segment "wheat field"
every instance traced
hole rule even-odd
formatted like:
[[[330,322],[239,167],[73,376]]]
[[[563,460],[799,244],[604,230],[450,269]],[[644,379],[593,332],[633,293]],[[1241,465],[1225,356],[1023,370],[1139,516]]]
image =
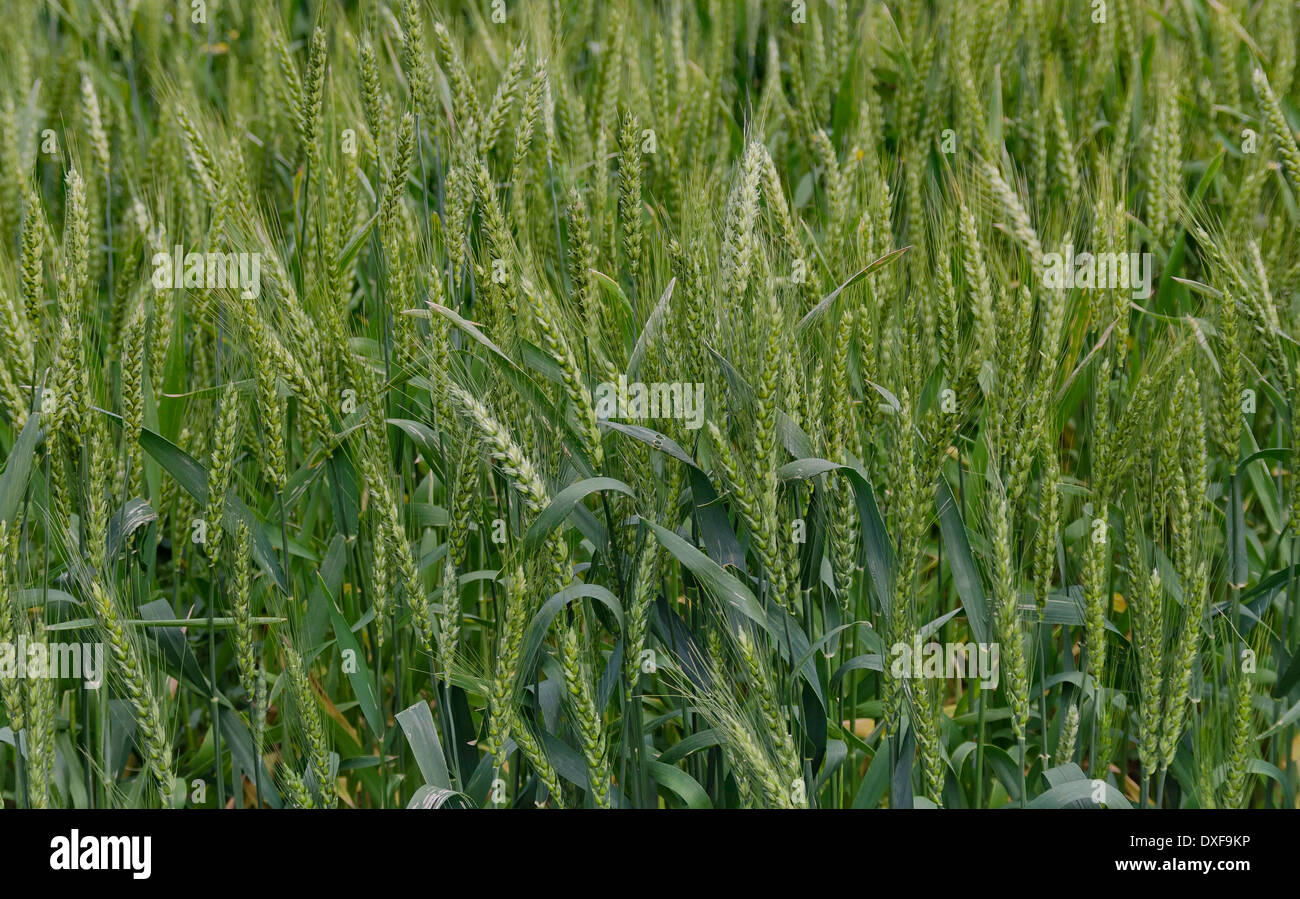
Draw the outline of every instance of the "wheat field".
[[[54,0],[15,4],[0,44],[0,808],[913,808],[1296,808],[1300,779],[1300,346],[1300,79],[1296,72],[1300,8],[1293,0],[581,0],[566,2]]]

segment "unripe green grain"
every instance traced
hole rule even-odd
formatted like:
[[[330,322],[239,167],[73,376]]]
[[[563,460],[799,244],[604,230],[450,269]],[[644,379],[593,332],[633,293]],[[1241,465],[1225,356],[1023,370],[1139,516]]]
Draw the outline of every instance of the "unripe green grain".
[[[607,749],[600,712],[596,705],[586,668],[581,662],[579,638],[576,627],[569,626],[562,629],[560,640],[560,664],[583,754],[587,767],[592,799],[597,808],[610,808],[612,784],[606,756]]]
[[[475,90],[459,54],[452,43],[449,31],[442,23],[438,22],[433,26],[439,55],[439,63],[447,77],[452,89],[453,105],[458,126],[467,140],[474,140],[483,119],[483,114]]]
[[[527,204],[529,172],[529,154],[533,144],[533,135],[539,118],[544,113],[542,109],[548,87],[547,61],[543,59],[537,62],[524,97],[518,124],[515,134],[510,193],[512,215],[515,226],[523,234],[527,233]]]
[[[1252,81],[1269,135],[1292,190],[1295,195],[1300,196],[1300,149],[1286,119],[1277,96],[1274,92],[1263,69],[1257,67],[1252,74]]]
[[[521,43],[514,46],[511,50],[504,74],[490,105],[479,134],[479,153],[486,156],[492,152],[517,98],[526,60],[525,46]]]
[[[640,151],[640,128],[636,115],[628,114],[624,118],[619,140],[620,153],[619,174],[619,216],[622,229],[622,244],[630,278],[635,285],[639,276],[642,252],[642,161]]]
[[[562,807],[563,787],[555,770],[541,743],[533,734],[528,725],[524,723],[520,717],[516,717],[511,733],[519,748],[548,794],[548,801],[556,808]]]
[[[521,657],[524,630],[528,619],[527,596],[527,583],[522,565],[515,565],[505,583],[502,598],[505,608],[497,613],[498,631],[496,657],[488,692],[488,727],[483,746],[488,756],[494,759],[498,770],[505,765],[504,747],[516,715],[512,705]]]
[[[1231,701],[1232,729],[1229,737],[1230,745],[1225,784],[1225,804],[1231,808],[1247,808],[1249,774],[1249,765],[1254,755],[1255,732],[1253,718],[1253,690],[1250,676],[1243,671],[1237,670],[1232,681]]]
[[[430,115],[434,113],[432,106],[432,79],[424,38],[421,5],[417,0],[404,0],[399,9],[402,32],[402,64],[406,75],[415,109],[421,114]]]
[[[231,383],[222,394],[217,419],[211,460],[208,473],[208,495],[204,515],[207,526],[207,539],[206,548],[210,559],[217,559],[221,545],[226,495],[231,485],[235,459],[239,447],[242,416],[240,399],[236,388]]]
[[[1011,537],[1011,511],[1009,499],[1005,496],[1000,499],[998,511],[994,516],[993,546],[995,555],[994,618],[1001,646],[1000,661],[1008,703],[1012,713],[1011,722],[1014,733],[1020,741],[1026,738],[1029,718],[1029,673],[1024,647],[1024,636],[1019,618],[1018,591],[1013,567]]]
[[[1067,763],[1073,759],[1079,727],[1079,713],[1077,704],[1071,704],[1065,712],[1065,719],[1062,726],[1062,732],[1053,764],[1058,767]]]
[[[335,806],[337,796],[325,729],[312,685],[300,654],[293,646],[287,644],[284,649],[285,657],[285,671],[288,677],[288,683],[306,740],[309,765],[316,783],[316,791],[322,805],[328,808]]]
[[[250,698],[254,696],[257,689],[258,666],[254,649],[255,638],[251,618],[251,540],[247,525],[241,520],[237,529],[234,548],[234,587],[233,610],[236,623],[234,639],[236,661],[240,684]]]
[[[137,739],[151,777],[160,794],[170,796],[173,787],[172,748],[166,731],[160,706],[144,664],[139,647],[124,621],[116,599],[97,579],[90,586],[90,605],[100,629],[109,645],[114,667],[119,674],[128,699],[135,714],[138,731]]]
[[[16,539],[7,522],[0,521],[0,645],[11,646],[17,645],[20,624],[25,633],[27,626],[25,611],[18,601],[10,561],[12,546],[16,543]],[[18,676],[0,675],[0,694],[9,726],[15,734],[24,729],[24,710],[23,705],[24,683]]]

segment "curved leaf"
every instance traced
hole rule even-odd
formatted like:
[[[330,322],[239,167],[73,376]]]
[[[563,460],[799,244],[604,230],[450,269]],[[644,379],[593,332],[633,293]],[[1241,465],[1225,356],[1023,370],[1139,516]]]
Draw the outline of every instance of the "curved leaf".
[[[666,313],[669,302],[674,292],[676,278],[670,280],[643,327],[634,347],[627,366],[627,375],[630,380],[635,377],[650,341],[658,332]]]
[[[555,616],[569,603],[584,598],[594,599],[604,604],[613,614],[621,629],[623,625],[623,612],[620,601],[605,587],[596,584],[576,583],[550,597],[537,612],[530,623],[526,633],[521,657],[524,661],[519,670],[526,674],[534,671],[541,646]]]
[[[743,615],[766,629],[767,617],[753,595],[745,585],[715,562],[675,533],[646,520],[660,542],[670,552],[703,584]]]
[[[866,566],[882,609],[888,610],[893,594],[895,560],[892,542],[887,532],[870,483],[857,469],[847,469],[848,476],[853,487],[861,526],[862,550],[865,554]]]
[[[525,538],[525,549],[535,549],[566,518],[582,500],[593,493],[610,490],[634,497],[634,491],[622,481],[607,477],[596,477],[583,480],[572,484],[556,494],[548,506],[539,514],[530,527]]]
[[[428,452],[431,456],[435,456],[439,451],[437,434],[429,427],[423,423],[407,419],[397,418],[388,418],[386,423],[397,427],[408,435],[416,446]]]
[[[972,556],[969,540],[954,497],[946,481],[940,477],[937,499],[941,533],[947,561],[976,643],[989,643],[993,641],[991,621],[986,599],[979,573]]]
[[[380,710],[374,679],[366,662],[366,658],[352,630],[328,593],[328,589],[318,572],[321,587],[327,591],[322,601],[327,608],[339,650],[343,653],[351,653],[354,664],[344,666],[350,683],[368,725],[377,739],[383,738],[384,717]]]
[[[438,809],[445,808],[468,809],[473,808],[473,804],[469,797],[462,793],[426,784],[418,788],[407,805],[406,809]]]
[[[712,804],[707,793],[692,776],[679,769],[650,758],[646,763],[651,774],[657,782],[669,789],[685,802],[690,809],[711,809]]]
[[[133,533],[140,528],[157,519],[157,513],[143,497],[134,497],[126,502],[111,518],[108,527],[106,542],[107,551],[106,558],[111,560],[116,558]]]
[[[880,672],[884,672],[884,659],[880,653],[869,653],[856,656],[842,664],[832,675],[830,679],[830,689],[834,690],[842,678],[847,674],[855,670],[868,670]]]
[[[802,332],[821,317],[830,307],[840,294],[869,274],[893,261],[911,249],[910,245],[896,249],[875,260],[851,276],[815,305],[800,321],[797,326],[797,331]]]
[[[698,467],[696,461],[672,439],[661,433],[650,428],[638,425],[633,425],[602,419],[597,423],[601,427],[620,432],[649,445],[652,449],[662,452],[692,467]]]
[[[746,571],[745,554],[732,526],[720,497],[709,478],[702,470],[693,467],[688,470],[691,488],[691,495],[700,536],[708,556],[725,567],[730,567],[742,572]]]
[[[710,728],[693,734],[670,746],[658,756],[658,761],[665,765],[671,765],[694,752],[716,745],[723,745],[726,736],[720,729]]]
[[[489,350],[515,370],[519,369],[517,364],[511,359],[489,338],[479,329],[477,325],[461,317],[457,312],[437,303],[431,302],[427,304],[430,309],[441,315],[458,328],[470,335],[473,339]]]
[[[428,703],[422,700],[399,712],[394,716],[401,727],[427,785],[444,790],[451,790],[451,783],[445,758]]]
[[[25,424],[9,455],[3,472],[0,476],[0,521],[12,523],[17,512],[31,474],[34,450],[40,439],[39,414],[34,412],[29,415]]]
[[[1052,809],[1072,807],[1096,807],[1097,803],[1093,802],[1094,782],[1090,779],[1072,781],[1058,785],[1041,794],[1028,803],[1027,808],[1036,809]],[[1109,783],[1104,783],[1102,787],[1104,792],[1103,805],[1108,808],[1131,808],[1129,801]]]
[[[826,472],[843,468],[844,466],[822,458],[812,457],[807,457],[794,460],[779,467],[776,474],[780,480],[804,480],[816,477]]]
[[[143,428],[139,436],[139,445],[154,458],[201,507],[208,503],[207,470],[182,449],[148,428]],[[222,523],[228,534],[235,537],[238,523],[241,519],[248,527],[253,539],[253,557],[285,594],[289,592],[288,584],[262,522],[232,491],[227,495]]]

